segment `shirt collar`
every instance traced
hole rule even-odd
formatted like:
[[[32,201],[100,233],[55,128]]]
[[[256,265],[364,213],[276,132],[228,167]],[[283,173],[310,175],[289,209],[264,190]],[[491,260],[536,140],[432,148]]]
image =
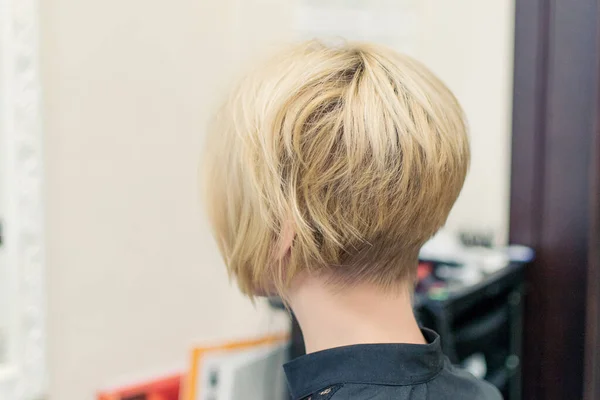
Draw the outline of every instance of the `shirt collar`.
[[[445,358],[442,352],[439,336],[433,330],[421,329],[428,344],[423,345],[413,344],[361,344],[334,348],[321,351],[302,356],[285,364],[284,368],[291,394],[294,399],[299,399],[307,396],[325,387],[343,383],[352,383],[390,385],[414,385],[425,382],[433,378],[443,367]]]

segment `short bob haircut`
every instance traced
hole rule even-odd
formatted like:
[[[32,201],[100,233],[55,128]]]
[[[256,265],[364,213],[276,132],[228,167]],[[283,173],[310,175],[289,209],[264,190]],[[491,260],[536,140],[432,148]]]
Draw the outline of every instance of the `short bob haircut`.
[[[276,293],[284,297],[295,277],[311,273],[342,285],[368,283],[391,289],[414,278],[419,249],[444,223],[463,185],[470,159],[469,143],[465,121],[460,105],[446,86],[423,65],[411,58],[386,48],[370,44],[350,43],[332,46],[316,41],[309,41],[288,48],[248,75],[231,95],[217,114],[210,129],[205,162],[207,207],[216,239],[230,275],[237,279],[241,291],[251,296]]]

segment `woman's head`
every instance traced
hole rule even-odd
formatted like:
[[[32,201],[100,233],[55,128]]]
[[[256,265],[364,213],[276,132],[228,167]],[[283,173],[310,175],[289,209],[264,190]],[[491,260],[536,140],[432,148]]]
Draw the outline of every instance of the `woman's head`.
[[[315,40],[291,47],[248,75],[221,108],[210,129],[206,157],[206,191],[208,210],[218,244],[230,274],[235,277],[242,291],[250,295],[275,290],[283,296],[295,278],[305,273],[327,276],[333,283],[348,284],[365,281],[388,289],[413,278],[419,249],[444,223],[463,185],[469,162],[469,145],[463,113],[456,99],[443,83],[417,61],[386,48],[367,44],[350,43],[340,46],[328,46]]]

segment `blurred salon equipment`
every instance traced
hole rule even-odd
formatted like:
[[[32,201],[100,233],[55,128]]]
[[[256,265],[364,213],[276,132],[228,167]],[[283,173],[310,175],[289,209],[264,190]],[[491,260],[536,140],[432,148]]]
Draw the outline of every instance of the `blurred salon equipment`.
[[[511,262],[505,267],[485,277],[481,281],[461,286],[455,284],[451,286],[444,281],[432,276],[425,277],[430,282],[427,288],[420,288],[415,297],[415,313],[421,325],[433,329],[441,335],[443,351],[454,364],[460,365],[476,376],[487,380],[500,389],[505,399],[515,400],[521,398],[521,384],[520,361],[522,357],[522,329],[524,278],[525,262]],[[449,267],[438,264],[437,268],[441,269]],[[435,276],[435,266],[430,273]],[[429,269],[432,264],[425,264]],[[424,284],[422,279],[419,285]]]

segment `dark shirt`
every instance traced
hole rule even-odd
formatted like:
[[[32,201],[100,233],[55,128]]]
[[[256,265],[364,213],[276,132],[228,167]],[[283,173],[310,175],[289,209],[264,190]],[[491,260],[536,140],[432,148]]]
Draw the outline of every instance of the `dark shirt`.
[[[334,348],[302,356],[284,365],[289,387],[293,400],[340,400],[344,399],[395,400],[414,400],[418,399],[437,400],[501,400],[502,396],[496,388],[460,369],[453,367],[446,356],[442,352],[439,335],[430,330],[423,328],[422,332],[428,344],[423,345],[411,344],[363,344]]]

